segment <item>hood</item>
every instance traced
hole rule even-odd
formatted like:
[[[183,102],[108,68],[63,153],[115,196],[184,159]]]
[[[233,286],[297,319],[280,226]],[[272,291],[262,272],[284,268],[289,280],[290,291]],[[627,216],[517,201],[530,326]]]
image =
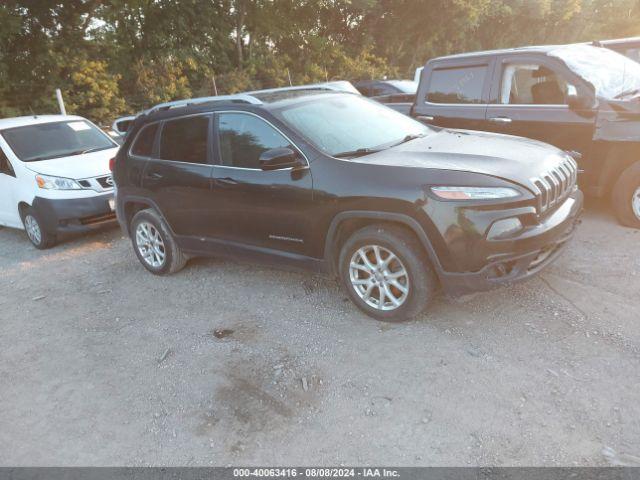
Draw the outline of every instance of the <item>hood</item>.
[[[529,189],[535,189],[532,179],[543,176],[565,161],[567,156],[563,151],[542,142],[507,135],[470,131],[442,129],[426,137],[410,141],[395,147],[356,159],[363,163],[405,167],[437,169],[473,172],[500,178],[517,183]]]
[[[76,155],[32,162],[26,162],[22,165],[34,172],[46,175],[62,177],[74,179],[83,179],[106,175],[110,173],[109,168],[109,160],[116,155],[118,148],[111,148],[81,155]]]
[[[640,97],[635,97],[628,100],[607,100],[599,98],[599,105],[594,140],[600,140],[624,142],[640,142]]]

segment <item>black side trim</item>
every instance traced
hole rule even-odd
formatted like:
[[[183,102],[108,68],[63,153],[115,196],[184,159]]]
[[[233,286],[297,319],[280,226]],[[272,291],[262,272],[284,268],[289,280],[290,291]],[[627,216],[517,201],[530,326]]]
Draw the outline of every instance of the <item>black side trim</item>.
[[[412,229],[423,245],[427,252],[430,261],[439,277],[443,269],[439,259],[426,233],[417,221],[413,218],[404,214],[390,212],[364,211],[355,210],[353,211],[345,211],[336,215],[332,221],[325,240],[325,262],[333,272],[334,268],[332,260],[335,256],[335,252],[333,247],[336,234],[340,223],[347,219],[372,219],[402,223]]]
[[[176,242],[185,253],[206,256],[218,256],[242,262],[257,263],[279,267],[289,270],[304,271],[312,271],[318,273],[324,273],[328,271],[324,260],[280,250],[263,247],[214,238],[202,238],[191,236],[176,236]]]

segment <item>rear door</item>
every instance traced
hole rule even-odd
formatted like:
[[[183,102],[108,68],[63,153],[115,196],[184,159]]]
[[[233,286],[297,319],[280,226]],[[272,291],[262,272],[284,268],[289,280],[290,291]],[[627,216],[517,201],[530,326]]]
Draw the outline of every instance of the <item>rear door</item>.
[[[506,55],[498,58],[491,90],[491,103],[487,106],[485,130],[537,139],[563,149],[584,152],[590,152],[595,124],[595,111],[588,108],[580,109],[570,108],[568,104],[569,94],[589,95],[588,90],[581,79],[574,75],[560,63],[543,55]]]
[[[176,235],[188,237],[205,237],[210,235],[212,230],[212,212],[215,207],[212,201],[211,184],[212,166],[212,114],[196,114],[171,119],[162,122],[152,157],[147,160],[142,179],[142,185],[149,198],[153,200]]]
[[[442,127],[477,130],[482,129],[485,119],[485,113],[488,103],[491,73],[494,60],[489,56],[458,59],[449,59],[428,64],[422,75],[422,80],[419,87],[414,108],[414,116],[422,122]]]

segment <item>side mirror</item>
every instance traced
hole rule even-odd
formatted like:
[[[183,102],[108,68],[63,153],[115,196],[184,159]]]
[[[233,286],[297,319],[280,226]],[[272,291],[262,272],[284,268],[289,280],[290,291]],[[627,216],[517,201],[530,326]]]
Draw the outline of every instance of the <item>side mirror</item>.
[[[259,160],[260,166],[262,170],[274,170],[292,168],[302,165],[299,154],[290,148],[275,148],[264,152],[260,155]]]

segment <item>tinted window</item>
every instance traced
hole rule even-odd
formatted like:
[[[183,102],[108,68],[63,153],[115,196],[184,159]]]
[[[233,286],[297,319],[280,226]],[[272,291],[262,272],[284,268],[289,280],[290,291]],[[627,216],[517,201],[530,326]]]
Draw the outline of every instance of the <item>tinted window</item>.
[[[292,147],[289,141],[265,121],[252,115],[237,113],[224,113],[219,115],[219,127],[221,163],[226,166],[260,169],[259,158],[264,151],[276,148]]]
[[[79,119],[59,122],[37,124],[3,130],[2,134],[12,150],[19,159],[26,162],[58,158],[83,154],[118,147],[106,134],[85,120]]]
[[[442,69],[436,69],[431,74],[431,78],[427,95],[427,101],[435,103],[452,103],[456,104],[463,103],[467,104],[482,103],[482,92],[487,70],[487,66],[475,66],[469,67]]]
[[[209,123],[209,116],[193,116],[165,122],[161,132],[160,151],[160,158],[166,160],[171,160],[192,163],[204,164],[207,163],[207,142]]]
[[[136,139],[131,151],[134,155],[145,156],[151,156],[153,151],[154,142],[158,128],[158,124],[153,124],[144,127]]]

